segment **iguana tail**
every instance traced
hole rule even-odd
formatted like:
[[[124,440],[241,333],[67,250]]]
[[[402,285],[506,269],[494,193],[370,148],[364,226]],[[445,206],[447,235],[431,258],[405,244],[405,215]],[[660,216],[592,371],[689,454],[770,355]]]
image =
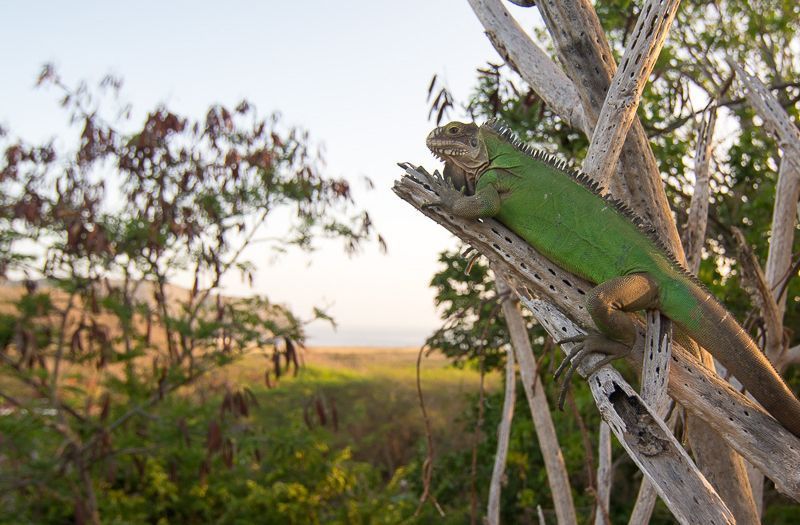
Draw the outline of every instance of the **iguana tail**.
[[[721,362],[745,387],[762,406],[786,428],[796,436],[800,437],[800,402],[780,376],[768,359],[730,313],[709,293],[694,285],[690,290],[702,311],[698,325],[694,327],[681,326],[693,339]],[[683,325],[680,320],[674,319],[679,325]]]

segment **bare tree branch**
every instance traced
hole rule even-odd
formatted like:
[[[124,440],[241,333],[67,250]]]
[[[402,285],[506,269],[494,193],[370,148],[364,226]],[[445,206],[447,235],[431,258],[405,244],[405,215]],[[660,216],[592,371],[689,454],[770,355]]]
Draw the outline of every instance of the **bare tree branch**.
[[[583,131],[587,136],[591,136],[592,128],[586,122],[577,92],[572,82],[563,71],[525,32],[505,8],[499,0],[469,0],[471,7],[482,24],[489,40],[506,63],[520,75],[542,99],[548,107],[563,119],[572,127]]]
[[[597,492],[596,496],[597,504],[594,521],[595,525],[610,525],[609,509],[612,480],[612,459],[610,429],[607,423],[604,421],[600,423],[599,434],[598,455],[597,480]]]
[[[800,131],[794,124],[788,114],[768,88],[756,77],[749,74],[737,63],[729,57],[728,63],[735,70],[737,77],[744,86],[747,99],[770,130],[776,136],[780,150],[784,153],[784,157],[795,166],[791,173],[800,173]]]
[[[710,162],[713,145],[712,140],[716,122],[716,106],[705,113],[700,125],[695,152],[694,162],[695,180],[692,198],[684,231],[684,245],[687,261],[687,267],[693,274],[697,274],[700,266],[702,250],[705,240],[708,217],[709,195],[709,174]]]
[[[771,132],[776,136],[779,147],[783,154],[777,187],[773,214],[772,235],[766,269],[768,286],[773,290],[777,288],[780,280],[785,274],[790,265],[795,221],[795,209],[800,191],[800,131],[777,99],[758,78],[748,73],[732,59],[728,57],[728,63],[734,70],[740,82],[744,85],[746,97]],[[774,362],[780,362],[783,350],[782,315],[785,308],[785,297],[775,299],[779,325],[773,326],[772,335],[768,332],[767,355]]]
[[[733,515],[660,418],[654,414],[614,368],[607,365],[588,377],[589,386],[601,415],[630,457],[656,489],[659,495],[680,523],[735,523]],[[563,334],[570,337],[581,332],[569,319],[554,306],[546,301],[536,299],[530,300],[523,297],[522,300],[552,337],[558,337]],[[582,362],[577,368],[583,376],[604,357],[593,355],[590,363]],[[571,350],[574,343],[566,343],[561,345],[566,354]]]
[[[601,186],[608,187],[615,170],[616,165],[631,124],[636,116],[636,112],[642,92],[664,43],[668,32],[677,10],[680,0],[648,0],[643,7],[633,32],[633,38],[628,41],[621,63],[615,72],[600,112],[590,146],[583,167],[585,172],[596,179]]]
[[[500,503],[501,487],[505,473],[511,426],[514,413],[516,377],[514,354],[513,346],[509,346],[506,357],[506,366],[504,400],[501,415],[501,419],[498,429],[497,447],[490,485],[487,509],[487,524],[492,525],[500,525]],[[509,302],[507,295],[503,300],[505,312],[505,304]]]
[[[521,379],[530,410],[532,419],[544,462],[558,523],[562,525],[575,525],[577,520],[568,474],[560,447],[541,378],[538,373],[537,366],[522,316],[516,301],[504,301],[503,312],[509,331],[513,348],[519,365]],[[496,282],[499,294],[510,292],[508,284],[499,272],[494,272],[498,277]]]
[[[589,0],[543,0],[536,3],[555,45],[559,60],[576,87],[589,127],[595,128],[616,68],[612,52],[594,8]],[[683,250],[671,214],[656,161],[640,122],[634,118],[619,158],[622,184],[614,178],[609,186],[613,194],[624,201],[639,214],[650,222],[679,260],[683,260]],[[621,185],[630,195],[621,194],[617,191]]]

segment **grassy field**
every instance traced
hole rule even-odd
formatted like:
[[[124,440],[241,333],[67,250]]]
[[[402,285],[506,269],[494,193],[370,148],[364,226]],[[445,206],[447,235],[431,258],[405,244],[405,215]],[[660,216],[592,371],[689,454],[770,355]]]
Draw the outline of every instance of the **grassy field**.
[[[324,414],[324,425],[333,432],[334,447],[351,447],[355,459],[368,461],[390,476],[395,469],[418,457],[424,431],[424,423],[419,404],[416,386],[416,364],[418,348],[316,347],[303,351],[304,366],[297,378],[284,374],[276,388],[265,388],[264,371],[270,363],[266,356],[253,354],[215,373],[198,386],[201,391],[214,392],[228,385],[248,386],[256,392],[261,403],[259,412],[275,426],[303,424],[309,426],[320,426],[319,408]],[[478,394],[481,376],[477,370],[453,368],[442,355],[435,353],[423,358],[421,378],[423,391],[437,450],[452,450],[472,445],[472,429],[465,429],[461,421],[470,393]],[[500,385],[500,375],[488,374],[485,378],[485,387],[491,391]]]

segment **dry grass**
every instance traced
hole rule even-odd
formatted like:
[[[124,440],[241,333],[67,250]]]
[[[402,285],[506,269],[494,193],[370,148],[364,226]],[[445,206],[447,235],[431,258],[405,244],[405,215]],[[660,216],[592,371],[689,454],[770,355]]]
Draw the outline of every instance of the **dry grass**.
[[[305,366],[298,377],[282,377],[278,388],[268,389],[264,386],[263,375],[270,362],[265,355],[252,354],[202,380],[193,390],[203,392],[203,396],[232,387],[248,386],[256,392],[261,404],[260,417],[266,418],[271,426],[306,424],[303,417],[304,408],[312,406],[316,399],[323,399],[327,406],[336,405],[338,428],[334,430],[329,420],[327,427],[332,433],[332,445],[336,447],[350,447],[356,459],[367,461],[381,468],[389,475],[397,468],[419,458],[424,440],[424,424],[420,410],[416,387],[416,363],[418,348],[315,347],[304,351]],[[435,353],[423,360],[421,379],[437,451],[453,451],[471,446],[472,430],[464,427],[463,416],[477,396],[481,377],[476,370],[453,368],[442,354]],[[500,387],[501,377],[495,373],[486,376],[486,388],[492,391]],[[317,426],[316,412],[311,410],[312,425]]]

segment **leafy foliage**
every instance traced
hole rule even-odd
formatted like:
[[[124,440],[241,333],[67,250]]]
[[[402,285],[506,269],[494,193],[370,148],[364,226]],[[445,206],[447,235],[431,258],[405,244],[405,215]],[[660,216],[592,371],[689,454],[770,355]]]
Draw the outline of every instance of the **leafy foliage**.
[[[26,497],[43,493],[62,504],[47,511],[57,514],[31,516],[32,521],[99,523],[101,512],[124,516],[126,506],[139,505],[146,516],[168,515],[177,499],[199,497],[181,492],[175,471],[184,461],[203,477],[215,462],[232,469],[242,454],[255,453],[251,435],[238,442],[225,433],[237,418],[246,418],[254,398],[249,392],[232,392],[225,398],[219,418],[209,423],[204,457],[194,449],[163,456],[150,455],[163,439],[189,442],[199,422],[187,414],[178,425],[181,435],[170,437],[150,413],[153,407],[210,371],[258,348],[273,348],[272,364],[265,381],[275,381],[284,369],[299,367],[295,346],[303,342],[305,320],[263,296],[230,299],[219,292],[225,276],[237,271],[252,283],[254,267],[241,256],[270,218],[285,224],[273,239],[272,250],[311,249],[316,237],[340,238],[350,253],[375,236],[368,213],[355,211],[348,182],[326,177],[306,131],[282,128],[276,115],[263,119],[246,100],[232,109],[212,105],[202,120],[190,120],[160,106],[148,113],[140,127],[131,123],[130,108],[112,111],[84,83],[70,90],[50,66],[45,66],[38,81],[62,93],[62,104],[77,134],[71,148],[58,149],[55,141],[36,146],[6,137],[0,179],[0,277],[24,277],[24,285],[4,285],[0,321],[0,395],[12,415],[3,434],[8,443],[0,492]],[[98,503],[98,474],[107,472],[107,488],[115,493],[118,468],[136,469],[139,503],[126,498]],[[346,454],[334,466],[332,492],[352,486],[360,473],[349,471]],[[122,83],[106,77],[96,92],[117,94]],[[178,276],[190,279],[188,291],[171,285]],[[277,497],[300,498],[289,483]],[[330,319],[318,308],[312,318]],[[225,501],[222,486],[216,500]]]

